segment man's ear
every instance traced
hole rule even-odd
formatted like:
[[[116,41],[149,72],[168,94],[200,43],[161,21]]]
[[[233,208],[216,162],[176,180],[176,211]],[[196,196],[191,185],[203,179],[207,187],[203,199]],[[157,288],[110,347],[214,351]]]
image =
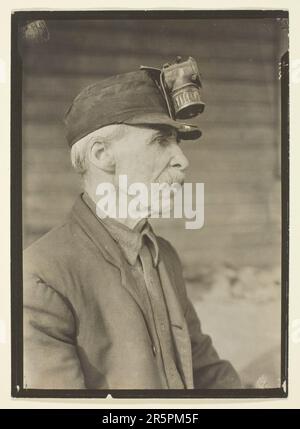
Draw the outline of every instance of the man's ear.
[[[104,171],[108,173],[113,174],[115,171],[115,160],[114,155],[112,149],[108,146],[101,142],[95,142],[92,147],[90,153],[90,158],[89,156],[90,161],[95,167]]]

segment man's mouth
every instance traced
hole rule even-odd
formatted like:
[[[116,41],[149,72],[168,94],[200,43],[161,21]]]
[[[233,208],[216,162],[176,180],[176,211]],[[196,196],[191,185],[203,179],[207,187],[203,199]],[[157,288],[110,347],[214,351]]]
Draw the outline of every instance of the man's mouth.
[[[175,183],[180,183],[178,184],[183,185],[185,177],[185,174],[181,171],[175,168],[169,167],[161,173],[157,180],[160,183],[166,183],[169,185],[171,185]]]

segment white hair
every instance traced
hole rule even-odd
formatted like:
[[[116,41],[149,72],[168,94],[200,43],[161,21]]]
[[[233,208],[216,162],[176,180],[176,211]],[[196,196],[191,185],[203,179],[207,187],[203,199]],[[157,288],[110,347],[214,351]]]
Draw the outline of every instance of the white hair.
[[[87,172],[89,164],[89,157],[90,151],[95,142],[100,142],[106,145],[110,143],[114,140],[118,140],[124,136],[129,126],[124,124],[113,124],[100,128],[95,131],[90,133],[86,136],[82,138],[72,145],[71,150],[71,162],[76,172],[83,175]]]

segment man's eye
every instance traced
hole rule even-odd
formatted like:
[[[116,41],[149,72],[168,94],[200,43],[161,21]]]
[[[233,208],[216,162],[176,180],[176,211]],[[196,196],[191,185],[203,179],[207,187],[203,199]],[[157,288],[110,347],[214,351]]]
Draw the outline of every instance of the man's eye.
[[[157,136],[154,140],[155,143],[165,146],[173,142],[174,142],[175,139],[177,143],[179,142],[178,138],[172,135],[173,136]]]
[[[162,137],[157,137],[155,140],[156,143],[164,145],[165,144],[168,142],[166,138]]]

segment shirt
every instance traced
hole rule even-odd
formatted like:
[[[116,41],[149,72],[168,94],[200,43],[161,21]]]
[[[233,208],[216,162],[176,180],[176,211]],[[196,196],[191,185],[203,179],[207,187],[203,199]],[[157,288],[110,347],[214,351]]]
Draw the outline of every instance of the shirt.
[[[153,354],[157,358],[161,371],[165,376],[162,381],[166,388],[175,389],[181,389],[185,387],[176,364],[176,355],[170,327],[170,322],[164,295],[157,269],[157,265],[159,261],[158,247],[156,239],[151,227],[147,219],[141,220],[133,230],[114,219],[106,217],[102,218],[98,217],[96,213],[96,206],[87,193],[83,193],[83,199],[107,230],[120,247],[129,266],[140,292],[148,325],[150,328],[153,347]]]

